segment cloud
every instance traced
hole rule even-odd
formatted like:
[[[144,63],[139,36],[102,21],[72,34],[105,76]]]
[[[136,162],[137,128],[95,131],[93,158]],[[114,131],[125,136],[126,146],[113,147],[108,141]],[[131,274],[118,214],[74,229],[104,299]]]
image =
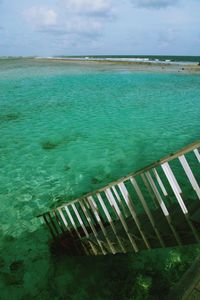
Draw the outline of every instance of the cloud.
[[[79,35],[91,36],[91,37],[96,35],[96,36],[100,35],[103,28],[103,23],[99,20],[98,20],[91,18],[86,18],[88,19],[78,16],[67,21],[62,23],[62,26],[53,26],[43,27],[38,30],[38,31],[55,35],[64,35],[68,34]]]
[[[152,8],[159,9],[164,8],[166,7],[175,5],[179,0],[132,0],[132,3],[136,6],[142,8]]]
[[[81,14],[98,15],[104,15],[104,16],[110,13],[112,9],[111,2],[108,0],[64,0],[66,8],[70,10],[72,12]]]
[[[56,25],[57,23],[57,13],[52,9],[39,6],[40,7],[38,7],[34,6],[36,7],[32,7],[25,11],[24,14],[27,20],[36,26],[49,26]]]
[[[35,31],[45,34],[52,35],[55,39],[56,35],[61,41],[61,38],[68,41],[70,40],[71,44],[75,44],[80,43],[80,41],[84,42],[88,44],[96,41],[103,34],[105,27],[108,22],[112,20],[113,16],[113,11],[111,3],[112,0],[59,0],[59,4],[56,8],[48,7],[35,6],[30,8],[23,13],[27,21],[31,24]]]

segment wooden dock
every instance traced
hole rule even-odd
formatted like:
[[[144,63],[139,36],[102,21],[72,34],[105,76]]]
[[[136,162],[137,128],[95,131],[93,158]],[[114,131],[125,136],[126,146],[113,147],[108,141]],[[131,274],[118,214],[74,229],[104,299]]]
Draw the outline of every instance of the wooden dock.
[[[146,249],[150,249],[163,247],[183,246],[200,242],[200,189],[199,185],[200,181],[200,156],[199,151],[200,145],[200,141],[199,141],[182,149],[138,171],[116,181],[96,191],[74,200],[56,208],[39,216],[46,224],[55,242],[61,246],[62,250],[71,255],[101,255],[121,253],[136,252]]]

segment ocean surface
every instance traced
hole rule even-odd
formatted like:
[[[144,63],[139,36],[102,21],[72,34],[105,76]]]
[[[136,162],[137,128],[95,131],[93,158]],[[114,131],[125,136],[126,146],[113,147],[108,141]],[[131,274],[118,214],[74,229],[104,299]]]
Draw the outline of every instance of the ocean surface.
[[[95,299],[112,299],[116,282],[123,282],[125,273],[129,272],[138,278],[136,270],[148,265],[149,257],[144,254],[142,262],[139,256],[126,258],[122,256],[117,261],[97,259],[93,264],[87,259],[69,258],[61,265],[49,255],[45,231],[36,217],[41,212],[93,190],[142,167],[188,144],[200,139],[200,75],[151,72],[135,72],[125,67],[116,69],[106,65],[82,64],[70,62],[21,59],[0,59],[0,66],[0,223],[0,286],[4,300],[8,299],[92,299],[90,295],[96,293]],[[175,266],[181,255],[171,251],[160,254],[160,265],[163,271],[172,254]],[[136,284],[143,286],[144,281],[148,287],[155,283],[154,276],[141,274]],[[119,299],[132,299],[128,288]],[[106,287],[105,278],[113,283]],[[109,277],[110,268],[116,271]],[[187,261],[187,252],[182,256]],[[101,282],[97,289],[96,285],[97,281]],[[88,280],[84,277],[86,271]],[[132,265],[132,271],[128,270]]]

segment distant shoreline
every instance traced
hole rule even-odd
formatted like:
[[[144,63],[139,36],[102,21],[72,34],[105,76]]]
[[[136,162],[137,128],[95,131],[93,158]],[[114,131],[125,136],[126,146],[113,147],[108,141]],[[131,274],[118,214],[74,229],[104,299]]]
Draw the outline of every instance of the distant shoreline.
[[[75,64],[79,65],[83,67],[86,66],[95,68],[95,67],[102,71],[131,71],[135,72],[139,71],[143,72],[172,73],[194,74],[199,75],[200,73],[200,66],[198,62],[179,62],[167,60],[168,61],[155,61],[145,60],[141,61],[125,59],[101,58],[102,59],[97,58],[75,57],[6,57],[0,59],[0,61],[13,60],[20,60],[36,62],[43,62],[63,64],[63,63],[68,64]]]
[[[82,65],[91,65],[95,66],[95,65],[108,67],[109,66],[110,66],[114,69],[123,68],[123,65],[127,70],[138,71],[147,71],[169,73],[167,72],[180,73],[187,73],[200,74],[200,65],[194,63],[190,64],[190,63],[186,64],[175,62],[171,63],[167,62],[154,62],[144,61],[146,62],[138,61],[129,61],[111,60],[107,59],[103,60],[95,59],[90,60],[78,58],[44,58],[40,57],[42,58],[34,58],[35,60],[42,61],[50,61],[55,62],[74,63]]]

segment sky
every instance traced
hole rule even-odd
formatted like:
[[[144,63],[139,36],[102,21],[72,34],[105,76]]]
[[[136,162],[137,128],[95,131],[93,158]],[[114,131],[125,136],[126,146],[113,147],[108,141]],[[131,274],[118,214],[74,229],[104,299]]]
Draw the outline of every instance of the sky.
[[[66,55],[150,55],[200,55],[200,0],[0,0],[0,56],[30,56],[34,55],[41,56]]]

